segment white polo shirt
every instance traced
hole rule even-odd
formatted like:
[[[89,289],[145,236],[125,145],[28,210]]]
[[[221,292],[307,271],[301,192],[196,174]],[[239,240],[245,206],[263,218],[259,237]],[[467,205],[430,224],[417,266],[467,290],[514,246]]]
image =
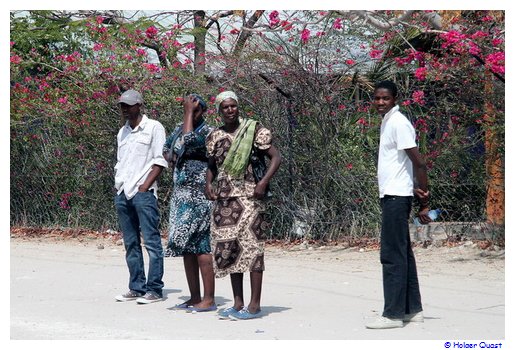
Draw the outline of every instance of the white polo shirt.
[[[153,165],[159,165],[166,168],[169,164],[163,157],[162,152],[165,141],[165,130],[161,123],[155,120],[150,119],[144,114],[142,120],[136,128],[132,129],[128,122],[119,130],[117,137],[118,150],[117,151],[117,162],[115,166],[115,186],[119,195],[123,190],[127,199],[131,199],[138,191],[138,187],[143,183],[150,172]],[[154,182],[149,189],[154,189],[154,194],[157,199],[157,181]]]
[[[399,106],[396,105],[384,116],[381,124],[378,163],[378,180],[380,199],[387,195],[408,196],[412,196],[414,187],[413,178],[413,168],[412,163],[404,149],[417,147],[415,130],[410,122],[399,110]]]

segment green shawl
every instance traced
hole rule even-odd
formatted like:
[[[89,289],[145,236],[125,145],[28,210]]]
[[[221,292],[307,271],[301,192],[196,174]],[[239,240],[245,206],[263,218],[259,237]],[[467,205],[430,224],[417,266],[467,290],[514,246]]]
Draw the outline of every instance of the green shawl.
[[[227,173],[236,178],[243,177],[248,163],[254,139],[254,135],[257,121],[244,118],[233,141],[225,159],[221,167]]]

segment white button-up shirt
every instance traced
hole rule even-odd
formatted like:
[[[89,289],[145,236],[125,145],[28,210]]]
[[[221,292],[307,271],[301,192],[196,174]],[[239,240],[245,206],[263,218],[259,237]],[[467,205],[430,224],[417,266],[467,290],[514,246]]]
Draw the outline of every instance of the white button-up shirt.
[[[164,158],[162,154],[164,144],[166,139],[165,130],[161,123],[155,120],[150,119],[144,114],[138,126],[132,129],[128,122],[119,130],[117,137],[117,162],[115,166],[115,185],[118,194],[123,192],[128,200],[134,197],[138,191],[138,187],[144,182],[151,170],[153,165],[158,165],[166,168],[169,164]],[[154,190],[154,194],[157,199],[157,180],[149,188]]]

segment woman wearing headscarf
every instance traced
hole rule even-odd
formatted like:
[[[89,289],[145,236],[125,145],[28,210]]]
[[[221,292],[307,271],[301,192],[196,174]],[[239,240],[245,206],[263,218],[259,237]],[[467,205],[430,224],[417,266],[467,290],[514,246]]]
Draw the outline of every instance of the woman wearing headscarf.
[[[170,204],[169,229],[169,238],[165,256],[182,256],[187,280],[191,296],[188,300],[181,304],[176,305],[176,308],[199,312],[216,310],[216,305],[214,299],[214,287],[215,283],[210,241],[210,218],[212,203],[204,197],[205,177],[208,159],[206,153],[206,138],[213,128],[206,123],[202,115],[208,107],[202,97],[196,94],[192,94],[185,98],[183,103],[184,111],[183,123],[177,126],[166,142],[163,151],[165,158],[171,163],[173,170],[173,191]],[[201,298],[199,272],[202,277],[205,297]]]
[[[206,197],[215,201],[211,219],[211,230],[215,277],[220,278],[230,274],[234,304],[220,313],[221,318],[244,319],[260,318],[263,314],[260,305],[263,273],[264,269],[264,246],[268,225],[265,215],[265,198],[270,180],[277,170],[281,162],[280,153],[272,143],[271,131],[255,121],[241,117],[239,111],[238,98],[234,92],[226,91],[219,94],[214,101],[224,124],[212,132],[206,142],[209,159],[206,181]],[[270,159],[269,165],[261,179],[254,178],[252,163],[248,162],[252,152],[260,153]],[[245,305],[243,294],[243,274],[250,271],[251,296],[249,305]],[[216,188],[212,183],[216,180]]]

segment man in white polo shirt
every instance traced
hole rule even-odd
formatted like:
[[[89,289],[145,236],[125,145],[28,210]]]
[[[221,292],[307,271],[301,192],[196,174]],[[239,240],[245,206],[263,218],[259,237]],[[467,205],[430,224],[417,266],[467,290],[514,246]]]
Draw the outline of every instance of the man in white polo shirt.
[[[382,265],[383,277],[384,307],[382,315],[365,326],[371,329],[379,329],[403,327],[403,322],[423,322],[423,315],[415,259],[411,246],[408,221],[411,214],[413,195],[417,195],[420,206],[418,213],[421,222],[425,224],[432,220],[428,217],[429,205],[429,196],[427,175],[425,162],[419,152],[416,142],[415,129],[407,118],[399,111],[399,107],[396,103],[397,93],[397,86],[391,81],[382,81],[375,86],[373,104],[377,111],[382,117],[378,163],[378,179],[382,212],[380,260]]]
[[[157,180],[162,171],[168,164],[162,155],[162,151],[165,141],[165,130],[161,123],[149,118],[140,111],[144,101],[141,94],[134,90],[126,90],[119,99],[119,104],[122,114],[126,121],[125,125],[119,130],[117,137],[117,162],[115,168],[115,185],[117,192],[115,203],[126,252],[126,260],[129,271],[129,291],[114,298],[119,301],[128,301],[135,300],[139,303],[146,304],[162,300],[162,291],[164,284],[162,280],[164,270],[163,261],[164,256],[159,228],[159,212],[157,204]],[[146,277],[142,250],[141,237],[143,239],[149,258],[148,278]]]

